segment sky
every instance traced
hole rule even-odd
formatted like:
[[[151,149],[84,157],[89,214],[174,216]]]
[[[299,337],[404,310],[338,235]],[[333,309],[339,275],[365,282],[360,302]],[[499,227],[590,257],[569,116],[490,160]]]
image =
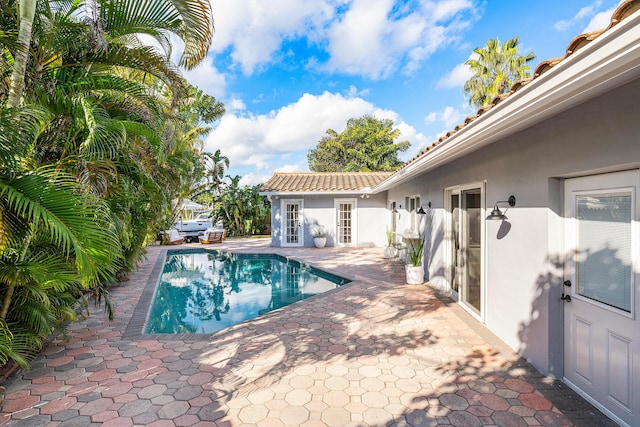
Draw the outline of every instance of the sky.
[[[393,120],[401,135],[397,141],[409,140],[412,147],[399,157],[406,161],[475,112],[461,90],[470,73],[464,64],[474,49],[494,38],[504,41],[518,36],[522,54],[535,53],[532,70],[542,61],[563,56],[570,41],[578,34],[607,27],[619,0],[477,0],[212,0],[215,34],[208,56],[196,69],[182,72],[191,83],[225,104],[226,114],[214,124],[206,139],[205,150],[214,153],[218,148],[230,161],[229,176],[242,176],[241,185],[260,185],[276,172],[308,171],[307,152],[317,145],[328,129],[342,132],[348,120],[366,115]]]

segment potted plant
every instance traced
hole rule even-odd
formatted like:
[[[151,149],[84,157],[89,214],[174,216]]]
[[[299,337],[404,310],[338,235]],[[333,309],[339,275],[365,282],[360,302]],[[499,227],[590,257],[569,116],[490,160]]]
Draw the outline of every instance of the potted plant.
[[[314,229],[312,233],[314,244],[317,248],[322,248],[326,245],[326,241],[327,233],[320,227],[315,229]]]
[[[394,234],[393,230],[387,229],[386,231],[387,243],[383,248],[383,258],[385,259],[389,259],[393,258],[397,256],[397,252],[396,248],[393,244],[393,240]]]
[[[407,246],[407,263],[405,267],[406,277],[407,284],[422,284],[424,281],[424,276],[423,259],[425,242],[423,238],[413,239]]]

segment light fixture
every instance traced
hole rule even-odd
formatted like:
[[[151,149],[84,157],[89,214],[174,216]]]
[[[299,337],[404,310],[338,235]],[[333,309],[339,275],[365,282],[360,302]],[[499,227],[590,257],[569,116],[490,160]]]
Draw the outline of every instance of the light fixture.
[[[516,198],[512,195],[506,200],[502,200],[496,202],[492,211],[491,214],[486,217],[486,220],[506,220],[507,216],[501,212],[501,211],[498,207],[498,203],[508,203],[509,207],[514,207],[516,203]]]
[[[419,209],[417,210],[417,214],[422,214],[420,215],[426,214],[426,212],[421,205]],[[431,202],[427,202],[429,203],[427,205],[430,210],[431,206]]]

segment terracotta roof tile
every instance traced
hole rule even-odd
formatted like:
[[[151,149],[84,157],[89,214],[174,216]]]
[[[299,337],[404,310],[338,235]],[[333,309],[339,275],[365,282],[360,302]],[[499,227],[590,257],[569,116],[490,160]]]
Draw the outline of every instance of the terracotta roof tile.
[[[448,132],[430,145],[421,150],[418,154],[404,164],[403,168],[414,162],[423,156],[429,151],[442,143],[451,136],[505,99],[517,92],[517,91],[555,66],[577,51],[585,46],[626,18],[640,9],[640,0],[626,0],[618,6],[618,7],[613,13],[608,27],[604,29],[583,34],[576,37],[568,45],[565,56],[543,61],[537,66],[533,73],[533,77],[516,82],[508,93],[500,95],[493,100],[489,105],[482,107],[478,110],[476,115],[467,117],[463,123],[458,125],[452,130]]]
[[[304,172],[293,172],[289,173],[277,172],[261,187],[260,192],[303,192],[326,191],[360,191],[367,188],[373,188],[393,174],[390,172],[346,172],[326,173]]]

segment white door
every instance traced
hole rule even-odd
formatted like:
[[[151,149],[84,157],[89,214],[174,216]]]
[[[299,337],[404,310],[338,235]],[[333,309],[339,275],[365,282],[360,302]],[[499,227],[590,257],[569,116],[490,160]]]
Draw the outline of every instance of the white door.
[[[335,199],[336,219],[336,246],[356,246],[357,241],[356,230],[356,216],[355,212],[356,206],[356,199]]]
[[[282,246],[303,246],[303,230],[302,228],[303,222],[302,218],[303,206],[302,200],[282,200],[281,208],[282,218]]]
[[[483,306],[482,253],[484,230],[483,214],[484,210],[483,199],[483,188],[474,185],[467,188],[453,189],[449,191],[450,232],[449,275],[452,291],[452,297],[457,300],[471,313],[482,320],[483,316]]]
[[[639,207],[637,197],[640,175],[637,170],[565,180],[566,251],[564,299],[564,376],[567,383],[621,425],[640,426],[640,327],[637,305],[640,300],[639,271],[639,253],[640,243],[638,225]]]

